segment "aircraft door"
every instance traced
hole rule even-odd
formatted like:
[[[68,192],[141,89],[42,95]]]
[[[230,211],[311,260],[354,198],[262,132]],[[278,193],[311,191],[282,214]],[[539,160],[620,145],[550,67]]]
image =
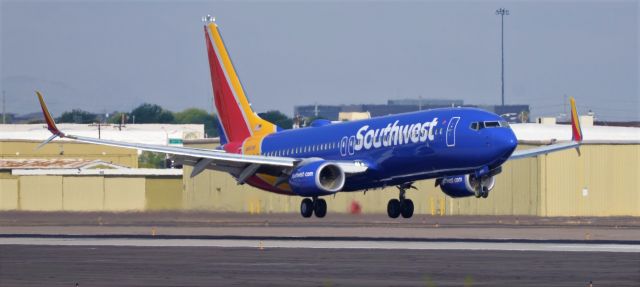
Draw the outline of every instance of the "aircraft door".
[[[339,145],[340,145],[340,152],[341,156],[346,156],[347,154],[347,143],[348,139],[346,136],[342,138]]]
[[[455,117],[451,118],[448,124],[446,132],[446,141],[447,147],[454,147],[455,145],[455,133],[457,125],[460,119],[460,117]]]
[[[348,140],[348,153],[349,155],[353,155],[355,151],[354,149],[355,147],[355,136],[350,136]]]

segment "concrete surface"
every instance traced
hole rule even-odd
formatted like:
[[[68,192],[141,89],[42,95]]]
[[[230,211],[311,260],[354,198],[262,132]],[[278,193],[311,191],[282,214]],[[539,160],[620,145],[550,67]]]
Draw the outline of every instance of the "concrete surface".
[[[411,219],[391,219],[381,215],[329,215],[324,219],[304,219],[292,214],[182,213],[163,212],[149,213],[76,213],[0,212],[0,286],[110,286],[118,285],[135,286],[590,286],[636,286],[640,286],[640,218],[631,217],[595,218],[555,218],[488,216],[417,216]]]
[[[638,286],[640,282],[640,256],[636,253],[586,252],[540,252],[518,251],[341,249],[271,248],[260,249],[253,248],[179,247],[53,246],[0,245],[0,286],[72,286],[76,283],[80,286],[322,286],[589,286],[589,281],[595,286]]]

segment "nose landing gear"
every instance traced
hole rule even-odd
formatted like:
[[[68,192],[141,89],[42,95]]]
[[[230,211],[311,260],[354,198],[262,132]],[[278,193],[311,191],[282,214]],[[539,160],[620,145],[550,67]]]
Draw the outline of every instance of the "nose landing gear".
[[[411,183],[407,183],[396,186],[399,190],[399,199],[392,199],[388,202],[387,211],[389,218],[398,218],[401,214],[403,218],[411,218],[414,212],[414,205],[411,199],[405,198],[405,194],[407,189],[411,188],[416,189]]]
[[[300,209],[302,217],[309,218],[315,213],[316,217],[322,218],[326,215],[327,209],[327,204],[325,200],[321,198],[313,197],[314,199],[306,198],[302,200]]]
[[[487,198],[490,190],[485,186],[481,186],[481,188],[480,188],[474,192],[474,196],[477,198]]]

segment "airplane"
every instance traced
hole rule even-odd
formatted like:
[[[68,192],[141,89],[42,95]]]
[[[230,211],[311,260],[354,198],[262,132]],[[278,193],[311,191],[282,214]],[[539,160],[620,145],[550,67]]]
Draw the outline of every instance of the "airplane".
[[[501,166],[508,161],[574,148],[579,151],[583,136],[574,99],[570,99],[571,111],[572,141],[515,151],[518,141],[507,122],[498,115],[480,109],[455,107],[443,108],[391,115],[356,121],[335,123],[321,119],[313,121],[309,127],[285,130],[259,117],[252,109],[227,51],[216,22],[209,15],[204,20],[204,34],[209,63],[215,106],[218,114],[221,146],[215,149],[205,149],[139,144],[71,135],[59,130],[44,101],[42,94],[36,91],[48,129],[53,134],[41,146],[59,137],[88,143],[170,154],[178,163],[194,166],[190,176],[195,177],[206,169],[230,173],[239,184],[248,184],[259,189],[284,195],[303,197],[299,210],[303,217],[325,217],[328,203],[321,197],[343,192],[363,191],[394,186],[399,190],[398,198],[391,199],[386,206],[390,218],[411,218],[414,212],[414,203],[404,195],[419,180],[433,179],[445,194],[453,198],[466,197],[486,198],[496,183],[495,176],[501,172]]]

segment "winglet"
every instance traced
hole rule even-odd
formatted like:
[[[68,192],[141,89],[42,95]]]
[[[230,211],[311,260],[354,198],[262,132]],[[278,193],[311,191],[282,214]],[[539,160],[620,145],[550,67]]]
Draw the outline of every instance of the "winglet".
[[[583,134],[582,132],[578,114],[576,108],[575,100],[572,96],[570,99],[571,109],[571,116],[572,136],[572,140],[577,142],[581,142],[583,139]]]
[[[57,127],[55,122],[53,118],[49,112],[45,102],[44,101],[42,94],[38,91],[36,91],[36,94],[40,103],[41,107],[45,120],[47,124],[47,129],[54,135],[48,139],[39,146],[38,148],[51,141],[57,137],[63,137],[65,136]]]

